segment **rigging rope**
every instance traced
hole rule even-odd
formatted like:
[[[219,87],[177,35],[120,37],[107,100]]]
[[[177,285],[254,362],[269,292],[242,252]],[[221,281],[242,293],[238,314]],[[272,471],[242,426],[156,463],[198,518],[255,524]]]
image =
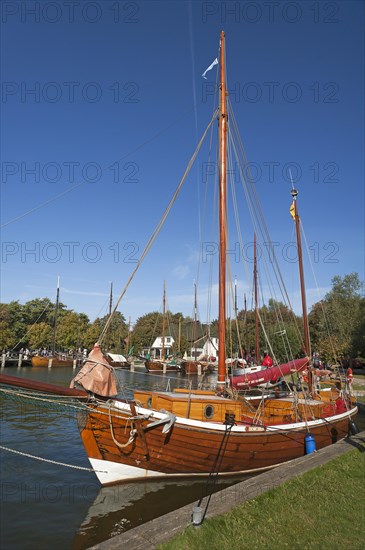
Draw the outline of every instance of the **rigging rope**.
[[[147,243],[135,268],[129,278],[121,294],[118,299],[114,308],[102,332],[98,341],[100,345],[104,339],[108,329],[116,311],[131,282],[159,233],[170,211],[193,164],[202,144],[209,129],[215,120],[218,113],[215,112],[204,133],[193,155],[190,160],[186,169],[175,191],[160,220]]]
[[[38,322],[48,308],[52,305],[54,305],[50,302],[49,302],[41,313],[36,320],[31,326],[25,334],[13,347],[11,351],[14,351],[19,344],[24,341],[26,337],[33,328]]]

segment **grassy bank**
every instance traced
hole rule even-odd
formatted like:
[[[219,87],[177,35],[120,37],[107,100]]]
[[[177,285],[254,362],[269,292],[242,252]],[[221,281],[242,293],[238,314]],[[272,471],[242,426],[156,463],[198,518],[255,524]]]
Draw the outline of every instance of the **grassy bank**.
[[[162,550],[176,550],[195,549],[203,550],[228,549],[260,549],[280,550],[284,548],[293,549],[335,549],[349,546],[352,550],[364,548],[365,532],[365,445],[361,451],[354,450],[315,469],[285,483],[281,486],[235,508],[225,515],[207,520],[199,527],[190,527],[172,541],[159,547]]]

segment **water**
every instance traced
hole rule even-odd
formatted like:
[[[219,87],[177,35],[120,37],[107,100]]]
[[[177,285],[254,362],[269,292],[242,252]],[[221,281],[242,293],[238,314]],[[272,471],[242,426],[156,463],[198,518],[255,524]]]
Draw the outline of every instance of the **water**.
[[[53,550],[84,549],[186,504],[198,501],[205,488],[205,481],[166,481],[139,483],[102,488],[93,472],[56,465],[1,450],[1,520],[0,543],[2,550],[34,550],[40,548],[49,548]],[[1,398],[1,445],[15,450],[83,468],[89,468],[89,463],[81,441],[74,412],[69,410],[54,410],[9,399]],[[132,387],[144,389],[153,388],[165,389],[168,383],[172,386],[188,387],[188,379],[177,375],[146,375],[140,370],[133,373],[122,370],[118,374],[124,386],[124,395],[130,395]],[[6,374],[67,386],[75,373],[69,368],[41,369],[8,367],[2,371]],[[232,483],[232,479],[218,482],[218,488],[223,488]]]
[[[81,550],[189,503],[194,506],[206,488],[206,481],[161,481],[137,483],[101,488],[94,473],[43,462],[1,450],[1,518],[0,545],[3,550],[32,550],[43,548]],[[88,469],[89,463],[80,438],[75,413],[69,410],[59,411],[8,399],[1,398],[1,445],[23,452]],[[131,396],[131,387],[143,389],[166,389],[168,384],[172,387],[188,387],[189,380],[177,374],[157,375],[147,375],[141,369],[133,373],[124,370],[118,372],[125,396]],[[6,367],[3,373],[67,386],[75,373],[69,368],[42,369]],[[222,489],[232,483],[233,479],[218,481],[218,488]],[[365,419],[363,415],[355,420],[361,430],[365,428]],[[235,483],[245,478],[234,478]],[[211,383],[214,378],[208,378],[207,383]]]

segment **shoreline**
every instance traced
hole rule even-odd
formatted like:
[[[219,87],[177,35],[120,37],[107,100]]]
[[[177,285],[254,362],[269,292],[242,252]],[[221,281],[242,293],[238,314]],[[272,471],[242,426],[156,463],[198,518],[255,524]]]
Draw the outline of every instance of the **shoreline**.
[[[236,506],[280,485],[290,479],[313,469],[362,445],[365,441],[365,430],[337,443],[308,455],[304,456],[283,464],[273,469],[244,481],[240,482],[212,495],[206,519],[226,513]],[[89,550],[117,550],[127,547],[131,550],[151,550],[182,532],[185,528],[191,525],[191,517],[195,502],[183,507],[89,548]],[[365,404],[360,404],[359,409],[365,409]],[[201,505],[204,509],[205,502]]]

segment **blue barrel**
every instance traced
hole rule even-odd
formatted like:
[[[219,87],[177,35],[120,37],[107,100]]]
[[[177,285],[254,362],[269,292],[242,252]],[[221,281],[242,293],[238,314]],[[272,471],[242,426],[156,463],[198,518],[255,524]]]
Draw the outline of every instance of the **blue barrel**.
[[[305,436],[304,441],[305,439],[305,450],[306,454],[310,454],[316,451],[316,445],[315,440],[313,436],[309,431]]]

